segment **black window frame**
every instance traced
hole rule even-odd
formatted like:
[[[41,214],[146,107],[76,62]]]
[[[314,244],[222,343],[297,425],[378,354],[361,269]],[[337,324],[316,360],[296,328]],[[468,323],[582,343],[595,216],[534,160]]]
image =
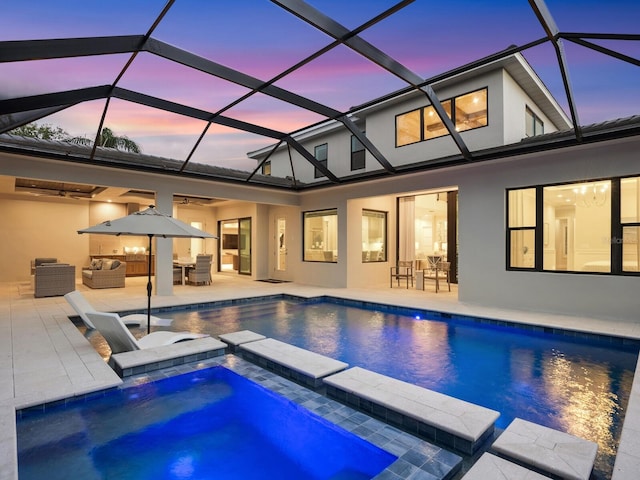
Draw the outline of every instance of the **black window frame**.
[[[306,219],[319,216],[336,216],[336,225],[338,222],[338,207],[333,208],[329,208],[317,210],[303,211],[302,214],[302,262],[321,263],[337,263],[336,259],[329,260],[323,259],[313,259],[307,258],[306,252],[307,238],[307,226]],[[337,231],[336,232],[336,246],[340,238],[339,237]]]
[[[397,114],[394,118],[395,139],[395,148],[400,148],[422,142],[433,140],[439,138],[446,137],[449,133],[429,138],[425,138],[424,131],[425,124],[424,117],[425,119],[424,110],[433,106],[429,104]],[[400,145],[398,143],[398,117],[414,112],[419,112],[420,124],[419,140],[413,142]],[[467,129],[460,132],[462,133],[490,126],[489,103],[489,89],[487,85],[452,97],[441,100],[441,105],[447,102],[451,102],[451,114],[450,119],[453,125],[456,126],[456,110],[455,101],[456,99],[473,93],[482,91],[486,91],[486,113],[487,120],[486,125]]]
[[[636,277],[640,276],[640,271],[623,270],[622,244],[624,227],[640,227],[640,222],[623,222],[620,216],[622,199],[620,186],[623,179],[640,177],[640,173],[633,175],[587,179],[579,179],[563,182],[507,188],[505,198],[505,266],[507,271],[526,271],[573,275],[631,276]],[[578,184],[588,182],[602,182],[611,181],[610,232],[610,272],[603,272],[568,270],[558,270],[544,269],[544,189],[548,187]],[[531,227],[509,227],[509,221],[510,215],[509,192],[533,188],[536,192],[536,202],[535,225]],[[528,230],[535,230],[535,256],[534,267],[530,268],[510,266],[511,238],[511,232],[518,230]]]
[[[351,158],[350,169],[352,171],[363,170],[366,166],[366,150],[364,146],[355,135],[351,135],[351,151],[350,160]]]
[[[525,106],[525,136],[528,138],[535,136],[542,135],[544,134],[544,123],[540,117],[528,106]],[[527,126],[529,117],[531,117],[533,121],[533,134],[529,136]],[[540,125],[541,130],[539,133],[536,125]]]
[[[368,258],[366,260],[363,254],[362,258],[362,263],[378,263],[387,261],[388,241],[388,231],[389,227],[388,220],[388,212],[386,211],[364,208],[362,210],[362,216],[365,217],[365,212],[369,212],[373,214],[381,215],[384,219],[383,245],[379,255],[374,259]]]
[[[314,156],[318,162],[328,169],[328,143],[324,143],[314,147]],[[314,178],[323,178],[326,176],[316,167],[314,167]],[[321,148],[324,148],[324,158],[319,158],[319,153]]]

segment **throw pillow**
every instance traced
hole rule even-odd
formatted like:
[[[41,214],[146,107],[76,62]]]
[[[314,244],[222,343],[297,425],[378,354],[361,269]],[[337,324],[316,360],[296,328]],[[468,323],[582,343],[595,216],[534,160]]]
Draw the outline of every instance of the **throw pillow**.
[[[89,268],[91,270],[100,270],[102,267],[102,263],[103,263],[102,259],[92,259]]]
[[[111,270],[113,261],[112,259],[103,259],[102,265],[101,268],[103,270]]]
[[[121,264],[122,263],[118,260],[113,260],[111,267],[112,270],[114,270],[118,268]]]

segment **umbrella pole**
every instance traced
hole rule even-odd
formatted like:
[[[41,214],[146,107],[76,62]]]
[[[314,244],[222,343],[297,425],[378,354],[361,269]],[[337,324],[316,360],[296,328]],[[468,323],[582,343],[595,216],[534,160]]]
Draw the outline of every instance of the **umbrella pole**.
[[[147,334],[151,333],[150,332],[151,305],[152,285],[151,277],[152,267],[152,236],[153,235],[149,234],[148,263],[148,271],[147,294],[148,299],[147,306]]]

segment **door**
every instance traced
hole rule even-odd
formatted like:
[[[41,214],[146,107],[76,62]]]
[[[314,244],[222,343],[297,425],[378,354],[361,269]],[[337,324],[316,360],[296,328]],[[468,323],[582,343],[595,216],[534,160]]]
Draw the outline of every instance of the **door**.
[[[239,255],[240,259],[239,264],[239,274],[251,275],[251,218],[243,218],[239,220]]]
[[[277,234],[276,249],[276,265],[275,270],[282,273],[286,272],[287,268],[287,253],[286,230],[286,220],[284,217],[276,218],[276,230]]]

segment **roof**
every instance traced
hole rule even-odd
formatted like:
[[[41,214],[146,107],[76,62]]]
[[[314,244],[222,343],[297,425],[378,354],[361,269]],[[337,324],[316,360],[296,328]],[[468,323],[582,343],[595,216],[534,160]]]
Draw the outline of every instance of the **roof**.
[[[545,85],[552,94],[536,101],[558,104],[565,113],[579,143],[584,124],[637,114],[640,40],[634,20],[640,13],[640,4],[621,0],[593,3],[578,15],[568,2],[556,2],[549,7],[541,0],[479,4],[471,0],[435,3],[414,1],[354,0],[347,3],[324,0],[307,3],[301,0],[249,0],[221,3],[190,0],[112,1],[110,7],[119,21],[109,21],[101,4],[36,0],[15,3],[3,11],[4,26],[0,33],[0,116],[0,134],[32,121],[48,122],[93,141],[106,126],[140,144],[145,155],[131,157],[97,149],[72,149],[66,159],[129,168],[280,187],[301,188],[291,179],[261,178],[257,164],[245,155],[264,143],[283,142],[302,153],[316,168],[325,169],[295,140],[296,135],[331,119],[356,135],[367,148],[376,149],[375,140],[364,137],[352,119],[357,111],[405,92],[419,90],[432,102],[465,161],[476,159],[447,117],[433,88],[439,82],[481,70],[496,62],[505,62],[508,68],[525,68],[530,64],[539,77],[538,89]],[[57,155],[54,147],[40,142],[38,146],[11,142],[3,148],[28,155]],[[508,65],[510,57],[522,54],[525,63]],[[327,169],[326,177],[332,182],[343,182]],[[527,81],[516,72],[515,81]],[[392,166],[385,173],[398,173]],[[447,20],[455,18],[456,29]],[[609,81],[598,77],[606,72]]]

